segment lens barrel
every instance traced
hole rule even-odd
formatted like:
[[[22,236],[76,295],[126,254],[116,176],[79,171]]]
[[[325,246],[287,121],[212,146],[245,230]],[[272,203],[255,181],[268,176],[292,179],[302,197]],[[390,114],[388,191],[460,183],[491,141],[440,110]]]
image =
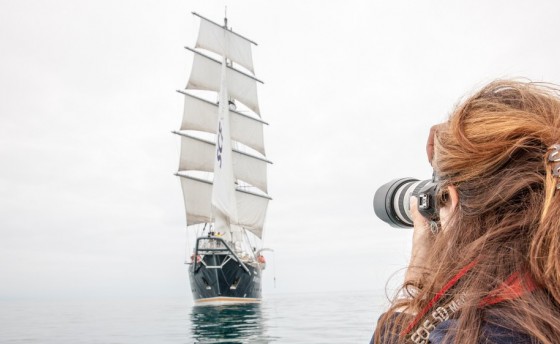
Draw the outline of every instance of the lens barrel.
[[[413,222],[410,210],[410,196],[417,196],[419,192],[424,186],[433,181],[427,180],[418,181],[418,179],[410,178],[399,178],[391,181],[379,187],[374,196],[373,205],[375,213],[381,220],[396,228],[404,228],[413,227]]]

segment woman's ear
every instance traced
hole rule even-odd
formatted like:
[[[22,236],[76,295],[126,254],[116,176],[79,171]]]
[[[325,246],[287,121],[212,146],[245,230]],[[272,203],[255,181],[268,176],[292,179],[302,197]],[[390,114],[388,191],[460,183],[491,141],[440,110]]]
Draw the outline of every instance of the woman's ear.
[[[457,189],[452,185],[447,187],[447,193],[449,198],[449,202],[446,202],[444,206],[439,209],[439,215],[442,229],[446,231],[448,221],[451,215],[456,208],[459,202],[459,199]]]
[[[459,202],[459,198],[457,190],[455,186],[451,185],[449,186],[448,187],[448,192],[451,203],[451,207],[450,210],[452,211],[455,209]]]

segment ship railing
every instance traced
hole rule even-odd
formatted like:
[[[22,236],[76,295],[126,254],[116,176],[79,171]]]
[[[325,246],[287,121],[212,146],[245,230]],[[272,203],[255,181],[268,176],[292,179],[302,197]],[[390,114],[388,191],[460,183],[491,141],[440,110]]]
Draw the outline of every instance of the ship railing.
[[[228,256],[235,260],[244,270],[246,272],[251,275],[250,271],[247,267],[242,261],[235,253],[230,247],[224,239],[219,237],[199,237],[196,241],[193,263],[193,270],[196,274],[201,267],[197,265],[201,265],[203,264],[202,260],[200,263],[196,258],[200,255],[222,253],[228,254]],[[212,267],[206,266],[212,268]]]

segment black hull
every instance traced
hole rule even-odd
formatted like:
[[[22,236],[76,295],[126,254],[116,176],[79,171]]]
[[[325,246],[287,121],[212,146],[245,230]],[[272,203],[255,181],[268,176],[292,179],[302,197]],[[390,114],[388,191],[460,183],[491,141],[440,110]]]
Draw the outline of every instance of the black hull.
[[[260,301],[262,292],[261,283],[261,270],[258,263],[240,263],[237,257],[231,253],[221,253],[217,254],[208,254],[200,256],[200,260],[191,264],[189,268],[189,275],[191,288],[194,300],[198,303],[203,302],[221,301],[228,302],[251,302]]]

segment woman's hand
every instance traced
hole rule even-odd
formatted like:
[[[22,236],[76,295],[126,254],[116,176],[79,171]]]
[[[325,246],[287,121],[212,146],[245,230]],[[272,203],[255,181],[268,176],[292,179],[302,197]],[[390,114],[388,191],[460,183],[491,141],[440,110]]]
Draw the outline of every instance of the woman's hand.
[[[405,281],[419,281],[422,275],[425,270],[425,263],[433,243],[434,237],[430,229],[429,221],[422,216],[418,211],[417,204],[417,197],[411,197],[410,206],[411,215],[413,220],[414,227],[413,231],[412,248],[410,262],[405,277]]]
[[[405,277],[406,281],[418,281],[425,270],[425,263],[433,243],[434,237],[430,229],[430,222],[419,213],[417,203],[418,201],[416,197],[411,197],[410,204],[410,209],[414,227],[413,234],[411,258]],[[441,123],[431,127],[426,146],[427,159],[432,166],[435,153],[434,147],[435,139],[438,130],[445,124]]]
[[[428,161],[433,167],[433,160],[435,153],[434,147],[435,137],[437,135],[437,131],[446,123],[439,123],[441,124],[434,125],[431,127],[426,145],[426,150]]]

